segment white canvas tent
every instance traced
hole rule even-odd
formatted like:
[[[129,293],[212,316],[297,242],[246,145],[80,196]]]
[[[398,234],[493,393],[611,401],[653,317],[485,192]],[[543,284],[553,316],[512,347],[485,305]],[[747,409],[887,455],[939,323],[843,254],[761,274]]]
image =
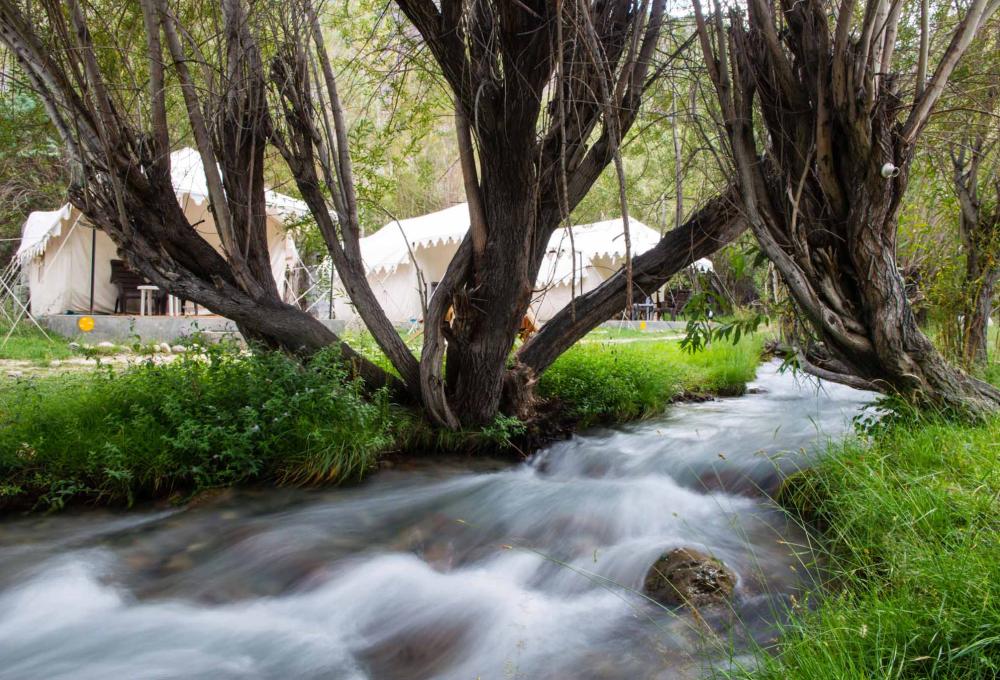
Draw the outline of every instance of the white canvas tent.
[[[116,246],[107,234],[91,226],[83,215],[68,203],[57,210],[31,213],[24,225],[16,259],[27,274],[30,294],[30,310],[33,315],[47,315],[77,312],[113,313],[118,291],[110,281],[112,260],[119,259]],[[208,242],[221,252],[221,242],[209,207],[207,186],[199,155],[194,149],[184,148],[171,154],[172,181],[175,191],[188,219]],[[286,221],[308,215],[308,208],[303,202],[269,190],[266,195],[268,217],[267,236],[272,272],[282,293],[287,270],[297,262],[298,256],[293,242],[284,229]]]
[[[435,213],[388,223],[375,233],[361,240],[361,252],[372,289],[392,323],[405,324],[421,319],[420,284],[417,269],[421,271],[429,295],[439,280],[469,228],[468,205],[463,203]],[[618,219],[572,227],[572,240],[568,228],[558,229],[550,239],[548,250],[540,270],[531,309],[537,320],[544,323],[576,295],[592,290],[623,266],[626,250],[622,219]],[[654,247],[660,238],[659,233],[634,218],[630,220],[631,251],[634,257]],[[335,317],[352,321],[357,316],[342,289],[335,299]],[[709,260],[699,260],[694,266],[711,269]]]
[[[390,222],[373,234],[360,240],[361,250],[369,281],[374,293],[391,321],[400,325],[421,318],[420,284],[418,270],[422,273],[428,294],[432,292],[469,228],[468,204],[460,204],[441,211],[408,219]],[[341,291],[335,298],[335,317],[343,319],[354,319],[356,315],[345,294]]]

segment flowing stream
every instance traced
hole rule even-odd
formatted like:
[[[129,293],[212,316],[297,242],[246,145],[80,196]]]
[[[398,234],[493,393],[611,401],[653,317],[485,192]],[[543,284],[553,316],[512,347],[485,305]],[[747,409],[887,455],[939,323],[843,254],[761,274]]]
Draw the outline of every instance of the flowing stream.
[[[588,432],[545,449],[527,463],[513,467],[485,461],[424,461],[382,471],[362,485],[345,489],[242,491],[190,508],[116,513],[97,511],[7,520],[0,524],[0,679],[322,678],[327,679],[582,680],[704,677],[708,669],[746,660],[748,641],[769,642],[776,619],[811,578],[804,534],[763,498],[790,471],[806,465],[825,440],[842,434],[870,396],[834,385],[800,382],[767,364],[745,397],[673,406],[661,417],[632,425]],[[738,576],[733,605],[695,614],[655,605],[637,593],[650,566],[663,551],[682,546],[703,550],[724,561]]]

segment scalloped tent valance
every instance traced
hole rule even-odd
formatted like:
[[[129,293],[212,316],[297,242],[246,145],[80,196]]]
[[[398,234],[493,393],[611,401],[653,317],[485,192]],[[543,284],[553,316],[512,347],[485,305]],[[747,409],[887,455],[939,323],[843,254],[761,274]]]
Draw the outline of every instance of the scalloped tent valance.
[[[398,267],[411,263],[412,253],[421,249],[460,244],[469,228],[468,204],[462,203],[433,213],[401,220],[393,220],[371,235],[361,239],[361,251],[367,273],[386,276],[394,273]],[[596,223],[557,229],[550,238],[547,254],[539,275],[539,282],[551,285],[568,282],[573,273],[573,259],[568,256],[571,248],[577,252],[576,263],[577,271],[595,265],[599,259],[614,262],[624,259],[626,252],[623,219],[617,218]],[[632,256],[641,254],[654,247],[660,241],[660,234],[637,219],[630,218],[630,239]],[[711,261],[703,259],[692,265],[703,271],[711,271]]]
[[[38,211],[31,213],[22,228],[22,238],[15,257],[23,267],[32,259],[43,255],[50,239],[61,235],[64,223],[79,220],[86,222],[69,203],[54,211]],[[183,148],[171,154],[171,180],[179,203],[184,207],[189,200],[199,207],[205,205],[209,199],[207,183],[200,156],[193,148]],[[282,222],[303,217],[309,215],[309,208],[304,202],[283,194],[269,190],[265,194],[265,201],[268,213]]]

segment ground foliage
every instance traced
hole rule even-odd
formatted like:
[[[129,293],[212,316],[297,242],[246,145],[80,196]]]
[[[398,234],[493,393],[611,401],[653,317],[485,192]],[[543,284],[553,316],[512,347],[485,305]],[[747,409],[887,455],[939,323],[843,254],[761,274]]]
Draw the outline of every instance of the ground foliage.
[[[186,356],[168,364],[141,363],[123,372],[107,367],[88,372],[18,382],[0,392],[0,502],[37,501],[40,507],[60,507],[66,500],[83,498],[113,504],[260,479],[310,481],[356,479],[374,464],[376,454],[389,444],[387,403],[363,399],[358,382],[349,381],[330,352],[322,352],[304,366],[281,353],[246,354],[222,347],[209,347],[198,357]]]
[[[172,496],[179,502],[204,489],[256,482],[286,484],[340,483],[360,480],[384,454],[515,449],[526,428],[518,419],[502,415],[483,428],[451,432],[432,427],[416,411],[392,404],[384,393],[366,397],[358,380],[349,380],[331,348],[304,363],[279,352],[248,352],[230,345],[204,345],[166,362],[142,360],[125,369],[108,364],[40,377],[4,380],[0,401],[0,508],[57,509],[72,501],[117,505]],[[746,339],[738,346],[720,343],[694,356],[680,350],[676,340],[592,341],[570,351],[545,374],[541,393],[562,409],[555,418],[579,426],[632,419],[663,411],[667,404],[685,394],[739,393],[752,377],[759,359],[759,344]],[[32,344],[48,352],[49,342],[38,336]]]
[[[965,679],[997,677],[1000,672],[1000,464],[997,447],[1000,436],[1000,417],[978,423],[962,424],[910,411],[884,425],[865,428],[866,436],[835,447],[817,467],[787,485],[783,500],[794,515],[819,532],[819,545],[825,579],[808,603],[797,602],[774,655],[761,652],[762,666],[752,677],[783,679],[930,678]]]

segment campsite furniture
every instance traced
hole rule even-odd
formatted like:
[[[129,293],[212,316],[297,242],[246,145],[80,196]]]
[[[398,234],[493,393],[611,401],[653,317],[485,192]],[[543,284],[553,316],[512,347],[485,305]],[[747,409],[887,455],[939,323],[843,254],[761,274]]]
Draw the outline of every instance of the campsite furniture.
[[[661,316],[669,315],[672,321],[676,319],[692,296],[693,292],[690,288],[681,288],[679,289],[667,289],[664,293],[664,300],[659,304],[658,314]]]
[[[633,303],[632,316],[632,320],[654,320],[656,311],[656,306],[649,297],[646,302],[640,303]]]
[[[159,287],[154,285],[140,285],[136,287],[140,293],[140,316],[145,316],[154,314],[156,310],[155,292],[159,291]]]
[[[115,304],[114,313],[128,313],[128,301],[133,300],[138,300],[141,308],[142,295],[139,289],[145,282],[141,275],[129,268],[123,260],[112,260],[110,282],[116,286],[118,292]]]
[[[167,312],[170,317],[185,316],[185,308],[188,302],[185,298],[181,298],[173,295],[168,295],[167,304]],[[193,313],[196,317],[199,313],[199,308],[196,303],[192,303],[193,309],[194,309]]]

